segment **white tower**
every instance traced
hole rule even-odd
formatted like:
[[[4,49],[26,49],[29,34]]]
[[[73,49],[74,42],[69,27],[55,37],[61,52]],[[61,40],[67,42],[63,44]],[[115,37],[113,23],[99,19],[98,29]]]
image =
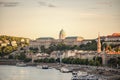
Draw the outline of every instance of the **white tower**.
[[[100,39],[100,35],[98,33],[98,37],[97,48],[97,53],[100,53],[101,51],[101,44]]]

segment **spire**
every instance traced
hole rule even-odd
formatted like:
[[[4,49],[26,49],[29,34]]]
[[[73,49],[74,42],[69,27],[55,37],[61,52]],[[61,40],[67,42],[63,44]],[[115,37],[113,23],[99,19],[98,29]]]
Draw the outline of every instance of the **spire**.
[[[101,51],[101,46],[100,37],[100,33],[98,33],[98,37],[97,48],[97,52],[100,53]]]

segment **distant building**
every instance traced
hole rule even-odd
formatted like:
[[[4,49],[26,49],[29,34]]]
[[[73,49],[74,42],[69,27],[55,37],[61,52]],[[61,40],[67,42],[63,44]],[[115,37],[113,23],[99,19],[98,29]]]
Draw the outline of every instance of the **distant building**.
[[[59,54],[59,52],[57,51],[53,51],[50,55],[50,57],[55,59],[60,58],[60,55],[61,55],[61,58],[76,58],[85,59],[92,60],[93,58],[94,56],[95,58],[96,51],[89,51],[75,50],[69,50],[61,52],[61,54]]]
[[[114,33],[111,35],[105,36],[101,36],[100,39],[102,42],[102,44],[108,44],[106,45],[115,44],[120,44],[120,33]],[[95,39],[98,40],[98,39],[99,38]]]
[[[77,52],[77,50],[71,51],[73,50],[67,50],[69,51],[65,51],[62,55],[62,59],[63,58],[75,57],[75,56]]]
[[[62,29],[59,34],[59,39],[65,39],[66,34],[65,33],[63,29]]]
[[[17,46],[17,45],[16,41],[11,41],[11,45],[13,46]]]
[[[1,46],[4,47],[2,46],[7,46],[7,43],[2,43]]]
[[[39,44],[39,46],[45,46],[45,49],[46,47],[47,49],[54,40],[54,38],[50,37],[43,37],[39,38],[36,40]]]
[[[86,45],[88,43],[92,43],[93,40],[96,40],[94,39],[85,39],[81,41],[81,44],[85,44]]]
[[[31,40],[29,46],[29,47],[40,48],[41,46],[45,46],[43,47],[48,48],[50,45],[54,40],[54,38],[50,37],[40,37],[42,38],[38,38],[35,40]]]
[[[105,49],[100,53],[102,54],[98,54],[102,57],[102,63],[103,65],[107,65],[108,60],[111,58],[113,58],[120,57],[120,51],[117,51],[117,52],[113,50],[109,51],[107,48]],[[103,44],[107,44],[108,45],[112,44],[116,45],[120,45],[120,33],[113,33],[112,35],[104,36],[100,37],[103,42],[101,43]]]
[[[94,56],[95,58],[96,51],[80,51],[76,54],[76,58],[85,59],[92,60],[93,58]]]
[[[83,40],[83,37],[74,36],[72,37],[66,37],[64,41],[65,44],[68,45],[73,45],[71,46],[76,45],[80,45],[82,40]]]
[[[25,40],[23,39],[21,39],[21,42],[25,42]]]
[[[29,43],[30,41],[31,40],[27,38],[26,41],[26,43]]]
[[[30,41],[30,42],[29,46],[32,47],[36,47],[45,46],[45,48],[48,48],[52,43],[57,45],[58,44],[62,42],[67,45],[72,45],[70,46],[76,45],[80,45],[82,40],[84,40],[84,38],[83,37],[75,36],[65,37],[65,33],[63,29],[62,29],[59,34],[59,39],[55,39],[51,37],[42,37],[38,38],[35,40]]]
[[[0,44],[4,42],[0,40]]]
[[[8,46],[10,44],[9,40],[4,40],[4,41]]]

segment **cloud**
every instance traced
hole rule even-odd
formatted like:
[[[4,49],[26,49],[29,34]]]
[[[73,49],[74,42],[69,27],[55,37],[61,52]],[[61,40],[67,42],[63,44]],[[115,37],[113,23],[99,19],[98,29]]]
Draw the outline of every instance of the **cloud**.
[[[100,1],[102,2],[97,2],[97,4],[102,5],[103,5],[107,6],[112,7],[112,2],[110,1]]]
[[[19,2],[0,2],[0,7],[15,7],[19,5]]]
[[[37,3],[41,6],[53,7],[57,7],[55,5],[47,2],[40,1]]]
[[[48,7],[57,7],[55,5],[51,4],[49,4]]]
[[[37,3],[41,6],[47,6],[47,3],[45,2],[40,1]]]

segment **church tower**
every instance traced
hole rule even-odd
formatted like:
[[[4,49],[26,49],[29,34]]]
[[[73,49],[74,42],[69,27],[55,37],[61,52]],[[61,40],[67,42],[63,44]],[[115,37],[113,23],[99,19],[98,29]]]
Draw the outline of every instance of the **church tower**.
[[[100,53],[101,51],[101,46],[100,35],[98,33],[98,37],[97,48],[97,53]]]
[[[65,39],[65,33],[63,29],[62,29],[59,34],[59,39],[61,40]]]

